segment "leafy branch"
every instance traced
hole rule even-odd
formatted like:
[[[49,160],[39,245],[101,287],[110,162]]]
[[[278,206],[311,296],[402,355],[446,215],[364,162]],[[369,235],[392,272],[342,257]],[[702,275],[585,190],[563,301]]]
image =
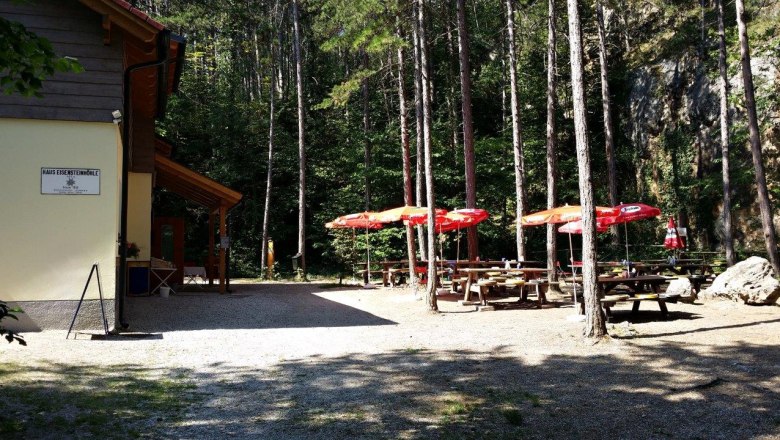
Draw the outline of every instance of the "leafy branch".
[[[43,85],[43,80],[57,72],[70,72],[79,73],[85,70],[75,58],[67,57],[59,57],[55,54],[51,44],[48,40],[29,31],[20,23],[10,21],[0,17],[0,89],[4,94],[9,95],[16,93],[29,97],[33,96],[43,97],[39,90]]]
[[[21,335],[0,325],[0,336],[2,336],[10,343],[17,342],[23,346],[27,346],[26,342]],[[18,309],[10,309],[6,303],[0,300],[0,321],[6,318],[10,318],[15,320],[19,320],[12,312],[18,313],[22,311]]]

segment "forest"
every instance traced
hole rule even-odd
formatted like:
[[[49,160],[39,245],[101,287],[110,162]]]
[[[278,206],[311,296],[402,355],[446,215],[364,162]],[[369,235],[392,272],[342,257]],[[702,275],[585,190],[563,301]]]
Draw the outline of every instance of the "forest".
[[[516,258],[520,250],[527,259],[545,260],[546,228],[526,228],[517,234],[517,215],[580,201],[575,118],[567,4],[563,1],[489,0],[382,1],[378,0],[143,0],[130,2],[187,39],[185,68],[177,94],[171,98],[165,120],[158,121],[158,133],[175,145],[174,159],[244,194],[243,202],[230,212],[231,276],[261,276],[264,237],[273,240],[278,274],[290,274],[292,256],[303,251],[308,274],[334,274],[349,271],[348,263],[365,255],[364,240],[352,230],[328,231],[324,224],[343,214],[427,203],[426,187],[431,184],[436,208],[479,207],[491,214],[477,229],[481,258]],[[757,182],[736,15],[741,0],[721,4],[724,63],[720,63],[719,1],[590,0],[579,3],[584,103],[595,205],[611,206],[623,202],[644,202],[663,210],[658,220],[631,223],[627,230],[636,256],[666,256],[661,244],[669,216],[688,229],[690,251],[723,252],[730,235],[737,259],[749,254],[767,255],[760,188]],[[750,48],[758,142],[765,168],[769,222],[778,195],[780,126],[780,7],[775,0],[746,0],[744,18]],[[189,237],[205,237],[208,212],[162,190],[155,194],[155,212],[186,217]],[[397,259],[406,256],[405,228],[387,227],[370,233],[371,259]],[[599,259],[621,259],[623,231],[598,235]],[[438,237],[448,258],[454,258],[456,239],[454,233]],[[727,128],[723,149],[721,77],[725,77]],[[557,259],[567,261],[567,237],[558,233]],[[187,259],[202,260],[205,249],[187,248]],[[430,174],[426,174],[424,144],[430,142]],[[732,227],[724,226],[724,212],[730,213]]]

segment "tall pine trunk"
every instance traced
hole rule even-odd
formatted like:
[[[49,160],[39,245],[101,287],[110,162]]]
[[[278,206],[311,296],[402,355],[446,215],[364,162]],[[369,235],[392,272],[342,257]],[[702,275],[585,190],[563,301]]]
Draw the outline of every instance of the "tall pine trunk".
[[[614,145],[613,124],[611,110],[611,100],[608,79],[607,55],[605,37],[605,28],[603,8],[601,2],[597,0],[596,5],[597,26],[598,31],[601,89],[606,156],[607,160],[608,188],[609,199],[611,206],[616,206],[618,202],[616,163]],[[610,229],[613,244],[617,245],[619,241],[618,236],[618,229],[617,225],[612,225]]]
[[[430,311],[434,312],[438,311],[436,292],[436,283],[437,279],[436,268],[436,257],[435,246],[436,242],[434,180],[432,171],[431,136],[431,111],[429,74],[427,33],[425,23],[425,11],[426,5],[425,0],[415,0],[418,5],[418,13],[417,18],[418,24],[419,46],[422,83],[423,135],[423,140],[425,161],[426,195],[428,214],[428,232],[427,236],[428,246],[428,281],[426,291],[426,302]]]
[[[571,71],[572,96],[579,180],[580,202],[582,209],[582,225],[583,288],[586,320],[584,333],[586,337],[597,338],[607,335],[604,313],[599,303],[598,293],[596,263],[596,234],[595,209],[588,138],[587,116],[585,101],[582,40],[581,35],[579,6],[577,0],[567,0]]]
[[[458,42],[459,48],[460,76],[462,99],[462,114],[466,196],[466,208],[476,208],[476,187],[472,107],[469,50],[469,38],[466,24],[465,9],[465,0],[457,0]],[[475,225],[467,229],[469,260],[475,260],[479,254],[477,230]]]
[[[370,177],[371,171],[371,155],[372,157],[371,145],[369,136],[370,132],[369,97],[369,89],[368,78],[363,78],[361,82],[362,112],[364,143],[364,168],[365,190],[365,211],[371,211],[371,181]],[[368,70],[368,55],[363,49],[361,57],[362,68]]]
[[[727,68],[727,61],[725,31],[722,0],[716,0],[718,23],[719,47],[719,64],[720,114],[720,125],[722,160],[723,206],[723,226],[724,230],[723,241],[727,265],[732,267],[736,262],[734,250],[734,244],[731,207],[729,156],[730,147],[729,142],[729,121],[728,106],[729,86]]]
[[[751,59],[744,15],[744,5],[743,0],[736,0],[736,10],[740,47],[741,63],[745,93],[745,104],[748,116],[749,137],[755,173],[759,204],[762,223],[768,255],[776,276],[780,276],[780,261],[778,257],[776,235],[773,223],[773,217],[768,192],[762,154],[754,91],[754,87],[750,63]]]
[[[517,64],[514,17],[515,11],[513,0],[505,0],[507,12],[507,29],[508,45],[511,113],[512,123],[512,142],[514,162],[516,214],[516,247],[518,260],[526,260],[524,232],[521,222],[522,217],[525,212],[525,176],[522,131],[519,109],[519,104],[516,68]]]
[[[413,1],[414,24],[413,29],[413,42],[415,97],[416,137],[416,154],[415,177],[416,199],[416,206],[422,207],[425,195],[424,176],[424,155],[423,134],[424,130],[423,125],[423,97],[421,52],[420,47],[419,30],[420,24],[418,20],[420,6],[418,1]],[[425,234],[422,225],[416,227],[417,231],[420,257],[421,260],[427,260],[427,247]]]
[[[404,85],[404,50],[402,45],[397,48],[397,71],[401,148],[403,172],[403,179],[404,201],[405,205],[410,206],[414,205],[414,197],[411,173],[410,143],[407,118],[406,97]],[[406,224],[407,252],[410,286],[416,292],[418,284],[415,268],[416,268],[416,261],[414,235],[414,229],[412,225]],[[403,40],[400,24],[400,18],[396,16],[396,35],[399,40]]]
[[[761,223],[764,228],[764,238],[767,252],[776,276],[780,275],[780,263],[777,256],[777,239],[775,235],[775,227],[772,221],[772,209],[769,203],[769,193],[766,186],[766,175],[764,171],[764,161],[761,151],[761,137],[758,130],[758,117],[756,113],[756,99],[753,89],[753,72],[750,67],[750,48],[747,37],[747,27],[745,23],[745,6],[742,0],[736,0],[737,8],[737,27],[739,31],[739,52],[742,63],[742,79],[745,84],[745,105],[748,115],[748,130],[750,134],[750,150],[753,154],[753,164],[756,174],[756,186],[758,190],[758,205],[761,210]]]
[[[557,188],[556,181],[558,172],[557,167],[556,122],[556,68],[557,64],[556,43],[556,21],[555,0],[548,0],[548,34],[547,57],[547,110],[546,145],[547,181],[547,209],[553,209],[557,202]],[[547,224],[547,266],[550,271],[548,277],[550,281],[557,281],[556,267],[557,263],[557,243],[556,226],[552,224]]]
[[[269,120],[268,143],[268,155],[267,168],[266,189],[263,218],[262,233],[261,263],[262,277],[266,278],[268,261],[268,242],[269,216],[271,199],[273,166],[275,106],[275,85],[274,81],[275,69],[275,50],[272,37],[270,60],[269,93]]]
[[[297,105],[298,127],[299,167],[299,193],[298,252],[298,256],[300,259],[300,274],[303,279],[306,279],[305,247],[305,228],[306,224],[305,219],[306,212],[305,207],[306,183],[306,160],[304,119],[303,70],[300,42],[299,4],[298,0],[293,0],[292,3],[293,8],[292,12],[294,29],[294,53],[296,72]]]

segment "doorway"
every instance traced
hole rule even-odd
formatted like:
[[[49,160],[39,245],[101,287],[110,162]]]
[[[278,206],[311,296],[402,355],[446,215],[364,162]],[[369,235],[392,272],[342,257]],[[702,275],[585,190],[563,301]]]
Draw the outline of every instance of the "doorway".
[[[173,263],[177,269],[171,278],[174,283],[183,284],[184,250],[184,219],[180,217],[156,217],[153,222],[152,231],[151,256],[155,258],[159,258]]]

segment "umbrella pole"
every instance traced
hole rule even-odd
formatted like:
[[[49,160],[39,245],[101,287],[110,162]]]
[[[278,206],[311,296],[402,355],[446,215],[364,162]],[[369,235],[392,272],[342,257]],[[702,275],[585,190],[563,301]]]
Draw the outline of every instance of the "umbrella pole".
[[[570,252],[571,257],[570,262],[570,266],[572,270],[572,277],[573,293],[575,310],[578,310],[577,304],[577,295],[576,272],[576,268],[574,265],[574,259],[572,239],[572,235],[570,232],[568,235],[569,238]]]
[[[459,261],[459,255],[460,233],[460,229],[458,226],[457,233],[457,245],[456,250],[457,248],[456,257],[456,268],[457,266],[457,261]]]
[[[630,273],[629,254],[628,236],[627,233],[627,222],[624,222],[625,247],[626,249],[626,269],[628,275]]]
[[[366,237],[367,259],[367,266],[366,264],[367,276],[368,284],[372,283],[371,282],[370,257],[369,233],[369,229],[370,228],[366,227],[366,232],[365,239]]]

